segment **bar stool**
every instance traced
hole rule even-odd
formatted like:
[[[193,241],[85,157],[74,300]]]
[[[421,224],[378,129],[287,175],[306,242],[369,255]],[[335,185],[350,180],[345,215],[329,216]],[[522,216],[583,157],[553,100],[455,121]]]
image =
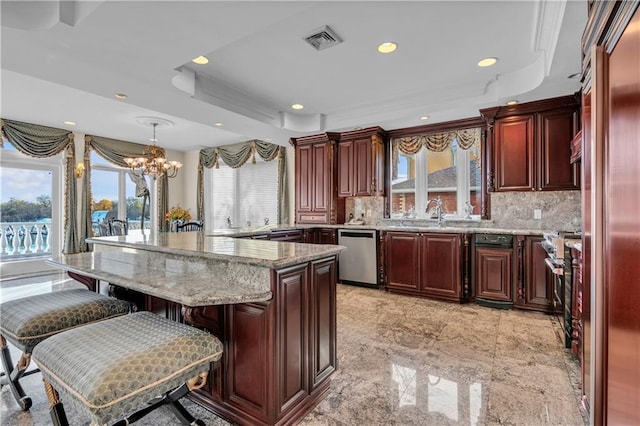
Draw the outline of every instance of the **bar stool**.
[[[52,423],[57,426],[69,425],[63,404],[70,403],[81,413],[91,419],[91,425],[105,425],[117,420],[114,426],[126,426],[142,418],[160,406],[167,405],[183,425],[204,425],[194,417],[177,401],[191,391],[202,388],[206,383],[211,364],[222,358],[223,346],[220,340],[208,332],[165,318],[153,313],[142,311],[80,327],[60,333],[41,343],[34,349],[33,358],[41,369],[49,404]]]
[[[126,302],[99,294],[87,289],[71,289],[31,296],[5,302],[0,305],[0,357],[4,371],[0,376],[0,384],[9,386],[14,397],[22,410],[28,410],[33,403],[25,393],[19,382],[20,378],[40,371],[36,370],[26,371],[30,363],[31,354],[35,346],[52,335],[87,324],[126,314],[130,311],[130,305]],[[13,366],[7,340],[23,352],[15,368]]]

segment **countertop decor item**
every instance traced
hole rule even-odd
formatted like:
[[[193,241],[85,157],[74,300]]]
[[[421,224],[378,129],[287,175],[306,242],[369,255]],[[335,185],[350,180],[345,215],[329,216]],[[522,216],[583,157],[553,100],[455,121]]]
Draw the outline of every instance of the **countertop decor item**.
[[[165,216],[166,220],[170,223],[176,221],[181,221],[182,223],[190,221],[193,218],[189,210],[177,205],[178,206],[171,207]]]

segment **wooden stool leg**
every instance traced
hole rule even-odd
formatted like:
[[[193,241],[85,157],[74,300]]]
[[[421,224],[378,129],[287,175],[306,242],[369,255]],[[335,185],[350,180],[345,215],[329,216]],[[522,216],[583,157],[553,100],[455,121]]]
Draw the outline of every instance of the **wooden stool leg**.
[[[43,378],[44,385],[46,394],[49,401],[49,409],[52,422],[55,426],[69,426],[68,420],[67,420],[63,405],[59,397],[58,393],[53,387],[47,379]]]
[[[4,375],[1,382],[4,385],[8,385],[15,399],[23,411],[28,410],[32,404],[31,398],[27,397],[19,382],[19,380],[24,374],[30,363],[30,355],[23,353],[15,369],[13,367],[10,353],[5,337],[0,334],[0,357],[4,371]]]

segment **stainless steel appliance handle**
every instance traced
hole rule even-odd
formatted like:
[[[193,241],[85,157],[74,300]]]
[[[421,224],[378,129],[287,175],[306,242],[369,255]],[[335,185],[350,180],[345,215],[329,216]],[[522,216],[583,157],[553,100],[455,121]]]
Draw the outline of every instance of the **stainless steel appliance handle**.
[[[565,270],[561,267],[556,266],[549,258],[546,258],[545,261],[546,264],[553,274],[558,275],[563,275]]]

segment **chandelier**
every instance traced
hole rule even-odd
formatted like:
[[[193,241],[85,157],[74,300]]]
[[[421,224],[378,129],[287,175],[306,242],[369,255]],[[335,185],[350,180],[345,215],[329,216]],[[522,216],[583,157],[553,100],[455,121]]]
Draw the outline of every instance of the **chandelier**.
[[[166,174],[170,179],[176,176],[180,167],[182,167],[182,163],[175,161],[169,161],[163,156],[164,150],[157,145],[156,130],[159,122],[152,122],[153,130],[153,138],[149,140],[153,143],[145,147],[141,157],[133,158],[124,158],[124,160],[132,171],[138,171],[144,175],[148,175],[155,179]]]

